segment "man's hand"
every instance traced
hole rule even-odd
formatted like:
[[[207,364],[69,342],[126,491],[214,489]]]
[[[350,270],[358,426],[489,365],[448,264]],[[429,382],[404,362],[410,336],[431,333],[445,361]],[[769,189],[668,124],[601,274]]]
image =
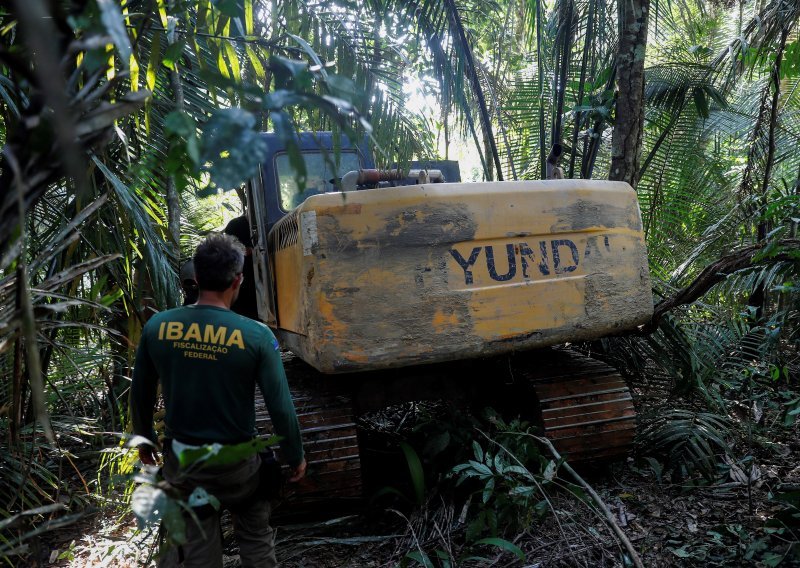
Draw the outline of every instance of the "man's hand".
[[[157,459],[157,455],[154,448],[150,446],[142,444],[138,448],[139,458],[143,464],[148,465],[156,465]]]
[[[297,482],[302,479],[305,475],[307,466],[307,462],[304,458],[301,463],[296,467],[292,469],[292,474],[290,478],[289,476],[288,482],[293,482],[291,483]]]

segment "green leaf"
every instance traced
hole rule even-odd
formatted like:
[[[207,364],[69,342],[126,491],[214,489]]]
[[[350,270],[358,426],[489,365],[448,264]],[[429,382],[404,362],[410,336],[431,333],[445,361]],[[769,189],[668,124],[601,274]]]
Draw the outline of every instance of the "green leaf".
[[[16,118],[20,118],[20,111],[14,99],[12,98],[11,93],[16,90],[15,84],[8,78],[0,75],[0,95],[8,106]]]
[[[550,507],[550,503],[544,499],[536,503],[534,507],[534,511],[539,518],[543,518],[546,513]]]
[[[469,463],[472,465],[473,469],[477,471],[481,476],[485,477],[489,477],[493,475],[491,469],[484,464],[470,459]]]
[[[315,64],[321,76],[325,79],[327,79],[327,74],[324,64],[318,55],[307,41],[298,35],[290,34],[288,36],[297,42]]]
[[[502,453],[497,453],[494,457],[491,467],[493,467],[497,474],[502,475],[506,472],[506,467],[502,457]]]
[[[694,556],[687,548],[690,545],[686,544],[679,548],[669,547],[666,548],[676,556],[683,559],[690,558]]]
[[[195,508],[201,507],[207,505],[211,505],[216,510],[220,510],[220,502],[214,495],[210,494],[202,487],[197,486],[190,495],[187,501],[188,506]]]
[[[167,508],[168,497],[164,491],[152,485],[146,484],[138,486],[134,491],[131,498],[131,508],[137,519],[137,524],[140,530],[145,528],[148,524],[160,521]]]
[[[504,550],[512,553],[517,556],[520,560],[525,561],[525,554],[521,549],[511,542],[502,538],[492,537],[480,539],[474,543],[478,545],[484,544],[488,545],[495,546]]]
[[[241,80],[241,72],[237,53],[231,41],[227,41],[223,43],[225,56],[226,56],[231,69],[233,80]]]
[[[169,135],[177,136],[185,142],[187,153],[196,167],[200,167],[200,145],[197,133],[197,125],[193,117],[187,113],[182,111],[173,111],[166,116],[164,124],[165,128],[165,132]]]
[[[272,55],[269,62],[274,74],[276,90],[284,89],[300,91],[307,91],[311,90],[313,82],[313,77],[305,61],[293,60],[280,56]]]
[[[104,295],[99,299],[98,303],[102,304],[103,306],[110,307],[113,305],[124,296],[124,291],[120,288],[116,287],[114,290]]]
[[[147,70],[145,75],[145,79],[148,90],[154,91],[161,56],[160,47],[162,33],[158,32],[154,32],[151,47],[150,56],[148,62]]]
[[[251,113],[237,108],[217,110],[203,127],[203,148],[201,156],[202,161],[209,164],[208,169],[211,174],[211,180],[219,189],[228,190],[240,186],[244,181],[256,175],[261,162],[265,159],[268,149],[267,143],[255,129],[256,119]]]
[[[185,544],[187,540],[186,535],[186,518],[184,514],[184,510],[189,513],[190,519],[188,522],[198,522],[196,516],[192,510],[187,507],[181,502],[174,499],[168,498],[165,511],[162,518],[162,522],[171,541],[177,544]]]
[[[266,79],[266,73],[263,65],[258,55],[254,49],[249,45],[245,45],[246,52],[250,61],[250,63],[255,73],[258,80],[264,82]]]
[[[434,552],[441,562],[441,568],[452,568],[453,564],[453,560],[449,553],[445,551],[437,548]]]
[[[421,505],[424,503],[425,481],[424,471],[419,458],[416,452],[410,445],[405,442],[401,442],[400,446],[405,456],[407,463],[416,499],[417,504]]]
[[[254,32],[253,3],[253,0],[244,0],[245,33],[249,36],[253,36]]]
[[[484,453],[482,448],[477,441],[473,441],[472,448],[473,446],[473,450],[475,457],[476,462],[483,462],[484,457]]]
[[[772,568],[777,567],[784,559],[785,555],[777,554],[773,552],[766,552],[761,558],[761,562],[766,566]]]
[[[484,504],[488,503],[488,502],[492,495],[494,491],[495,485],[495,479],[491,477],[484,488],[482,496],[482,500]]]
[[[509,466],[504,469],[504,474],[516,473],[521,475],[525,477],[526,479],[533,480],[534,478],[530,471],[523,467],[516,465],[512,465],[514,466]]]
[[[426,568],[434,568],[434,564],[428,556],[424,551],[418,550],[420,551],[413,551],[406,554],[405,558],[416,561],[417,562]]]
[[[555,461],[550,460],[543,474],[544,479],[548,481],[552,481],[556,473],[557,469],[557,465]]]
[[[183,38],[168,46],[161,63],[168,68],[174,70],[175,68],[175,64],[178,63],[183,53],[186,43],[185,39]]]
[[[536,492],[536,486],[527,486],[521,485],[512,488],[509,492],[509,496],[518,496],[529,497]]]
[[[119,53],[124,65],[128,67],[132,51],[129,37],[126,31],[123,17],[118,4],[115,0],[96,0],[101,13],[101,20],[104,26],[111,37]]]
[[[649,464],[651,469],[654,473],[658,482],[661,483],[663,467],[655,458],[649,457],[644,458]]]
[[[347,101],[355,106],[361,99],[361,93],[353,81],[345,77],[334,74],[328,74],[325,82],[330,92],[333,96]]]
[[[212,444],[184,450],[179,456],[179,463],[181,468],[185,469],[189,468],[196,469],[207,467],[226,465],[242,461],[277,442],[278,436],[273,436],[268,439],[257,438],[250,441],[235,445]]]
[[[292,105],[298,105],[307,101],[307,99],[302,95],[286,89],[279,89],[270,93],[264,97],[264,108],[269,110],[280,111]]]
[[[229,17],[236,17],[241,15],[241,0],[211,0],[212,5],[223,14]]]

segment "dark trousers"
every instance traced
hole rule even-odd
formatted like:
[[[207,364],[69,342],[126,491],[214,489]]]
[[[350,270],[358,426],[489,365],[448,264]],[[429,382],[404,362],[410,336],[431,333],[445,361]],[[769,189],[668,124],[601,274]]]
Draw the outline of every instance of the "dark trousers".
[[[187,496],[197,487],[201,487],[220,501],[222,509],[230,509],[233,519],[235,537],[239,546],[242,568],[271,568],[277,566],[274,548],[274,533],[269,524],[270,506],[267,500],[255,497],[259,479],[260,458],[256,455],[234,465],[204,468],[198,471],[187,473],[179,470],[177,458],[171,450],[166,452],[163,474],[167,482]],[[198,510],[197,520],[187,515],[186,532],[187,542],[183,546],[184,568],[222,568],[222,546],[220,532],[220,511],[212,511],[207,507]]]

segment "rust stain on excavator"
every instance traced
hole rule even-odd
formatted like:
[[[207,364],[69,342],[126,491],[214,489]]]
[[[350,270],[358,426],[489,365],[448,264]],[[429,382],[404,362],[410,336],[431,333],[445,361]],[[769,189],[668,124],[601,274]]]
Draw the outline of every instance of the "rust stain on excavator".
[[[360,214],[362,206],[358,203],[351,203],[338,206],[329,207],[321,212],[316,213],[319,215],[335,216],[339,215],[356,214]]]
[[[312,196],[298,210],[302,220],[295,252],[276,256],[276,274],[292,269],[299,276],[279,279],[279,330],[287,330],[284,342],[304,359],[324,372],[367,370],[488,355],[596,337],[646,321],[653,310],[638,203],[631,187],[621,183],[568,180],[556,182],[522,182],[425,185],[347,193],[345,204],[340,193]],[[303,314],[298,322],[284,317],[291,308]],[[295,288],[281,292],[280,285]]]
[[[431,323],[435,332],[441,334],[445,334],[454,329],[458,328],[460,322],[457,314],[453,310],[437,309],[434,314]]]

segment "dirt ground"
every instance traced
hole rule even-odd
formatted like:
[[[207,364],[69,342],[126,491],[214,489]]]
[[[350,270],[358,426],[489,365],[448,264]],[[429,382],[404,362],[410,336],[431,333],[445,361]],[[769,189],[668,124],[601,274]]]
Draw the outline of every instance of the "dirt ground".
[[[676,480],[651,462],[635,457],[579,472],[596,491],[638,553],[644,566],[796,566],[793,542],[800,542],[800,535],[769,527],[769,520],[786,509],[785,505],[775,500],[775,493],[800,489],[800,445],[795,430],[775,429],[780,439],[758,439],[748,475],[736,464],[723,465],[715,481]],[[503,534],[524,553],[524,560],[496,546],[468,544],[464,533],[474,511],[432,491],[423,506],[412,506],[406,501],[367,503],[348,509],[323,506],[310,517],[275,522],[277,554],[283,568],[293,568],[421,566],[419,551],[439,556],[432,566],[585,567],[634,565],[597,507],[556,489],[550,493],[549,511],[541,520],[534,519],[523,529]],[[73,525],[51,532],[38,553],[39,566],[108,567],[154,566],[154,530],[137,532],[132,514],[113,507],[106,507]],[[224,523],[227,568],[239,565],[229,523]],[[641,412],[653,403],[640,397],[636,407]],[[563,470],[557,476],[569,482],[575,481]],[[286,370],[297,371],[289,359]],[[285,513],[289,505],[283,505],[278,510]]]
[[[757,465],[758,478],[752,485],[749,499],[747,485],[733,473],[728,481],[700,487],[658,481],[654,472],[634,463],[632,459],[583,474],[600,496],[640,555],[644,566],[767,566],[762,559],[771,552],[782,557],[784,552],[769,535],[764,523],[779,507],[768,498],[778,487],[800,487],[799,445],[785,445],[782,459]],[[437,548],[458,557],[463,547],[463,513],[436,496],[422,507],[386,508],[368,506],[349,512],[320,510],[314,519],[275,526],[278,557],[284,568],[367,567],[399,566],[406,555],[420,548],[431,551]],[[597,510],[565,494],[553,493],[553,510],[557,510],[513,537],[514,542],[525,554],[525,561],[491,546],[481,549],[484,560],[465,560],[453,566],[518,566],[527,568],[557,566],[628,566],[618,540]],[[48,560],[39,565],[83,567],[131,567],[156,564],[147,558],[153,553],[153,531],[137,533],[131,514],[116,515],[111,510],[88,517],[79,525],[54,532],[40,558]],[[226,549],[225,567],[239,566],[230,526],[224,522]],[[778,565],[798,566],[787,556]],[[409,566],[422,564],[407,560]]]
[[[779,482],[770,469],[765,481],[754,493],[754,516],[749,515],[746,487],[732,482],[728,485],[698,489],[658,483],[622,464],[613,468],[593,484],[640,555],[645,566],[741,566],[758,564],[746,558],[748,547],[763,534],[764,518],[770,514],[770,506],[766,499],[769,484]],[[351,515],[317,519],[307,523],[276,526],[277,555],[285,568],[362,567],[397,566],[422,538],[444,549],[457,537],[445,535],[421,535],[425,524],[436,524],[436,517],[446,517],[445,506],[429,503],[423,510],[407,513],[397,510],[371,510]],[[573,499],[559,505],[560,528],[552,516],[517,536],[513,541],[527,554],[523,563],[510,554],[491,555],[492,562],[469,562],[473,566],[623,566],[622,552],[618,543],[598,514],[587,507],[577,508]],[[136,533],[134,520],[128,514],[119,519],[112,514],[98,514],[76,528],[53,535],[46,565],[81,567],[131,567],[155,564],[147,559],[153,548],[153,533]],[[225,566],[239,566],[234,543],[227,539],[228,546]],[[792,471],[791,479],[800,484],[800,475]],[[458,525],[450,528],[458,535]]]

